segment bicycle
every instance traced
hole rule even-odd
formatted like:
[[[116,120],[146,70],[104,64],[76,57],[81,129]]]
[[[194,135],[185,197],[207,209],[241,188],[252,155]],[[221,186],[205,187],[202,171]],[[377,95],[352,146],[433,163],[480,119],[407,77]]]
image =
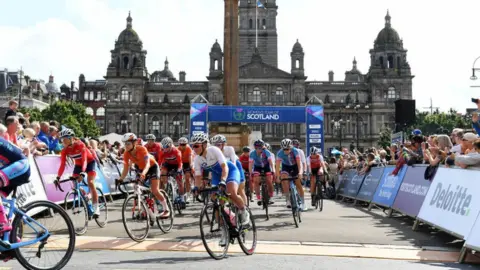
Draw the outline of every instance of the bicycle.
[[[252,196],[252,192],[250,187],[250,183],[251,179],[250,180],[250,175],[249,173],[245,171],[244,173],[245,177],[245,191],[247,199],[247,203],[246,201],[247,206],[249,206],[249,202],[252,201],[253,201]]]
[[[175,171],[171,171],[166,174],[161,175],[161,177],[167,177],[167,193],[173,202],[174,209],[173,207],[171,211],[177,210],[179,215],[183,214],[182,213],[182,209],[186,209],[186,203],[181,203],[180,201],[179,188],[177,184],[176,178],[179,173]]]
[[[295,184],[295,182],[298,178],[298,176],[294,177],[290,177],[282,179],[280,180],[283,181],[289,181],[290,204],[291,204],[292,213],[295,225],[298,229],[300,223],[302,222],[301,217],[302,208],[301,210],[302,203],[302,199],[299,194]]]
[[[320,212],[323,211],[323,202],[324,198],[323,193],[323,185],[320,179],[321,177],[319,176],[322,176],[318,174],[314,177],[316,177],[315,186],[315,194],[311,194],[313,195],[313,197],[315,205],[315,209],[319,209]],[[324,178],[327,176],[323,175]]]
[[[59,180],[55,180],[54,184],[57,190],[64,192],[60,184],[65,182],[69,182],[71,181],[75,183],[71,190],[65,195],[64,204],[65,211],[68,211],[69,201],[72,205],[71,211],[73,216],[83,216],[83,226],[80,221],[79,226],[75,226],[75,231],[77,235],[82,235],[86,233],[88,229],[88,224],[92,217],[100,228],[104,228],[108,221],[108,210],[106,197],[104,196],[103,192],[100,188],[96,187],[96,189],[98,196],[98,206],[101,212],[105,212],[105,217],[103,221],[100,220],[100,215],[98,216],[94,215],[94,211],[92,203],[90,198],[90,194],[84,190],[84,187],[88,187],[88,185],[85,181],[85,175],[81,173],[80,177],[82,177],[82,181],[78,181],[75,177],[70,177],[67,179]],[[74,198],[69,199],[70,195]]]
[[[226,193],[217,187],[202,190],[201,192],[208,195],[202,195],[206,197],[212,192],[212,203],[205,205],[201,211],[200,220],[200,229],[202,241],[207,252],[213,259],[219,260],[225,258],[230,244],[234,244],[236,237],[242,250],[247,255],[252,255],[256,249],[257,241],[257,233],[255,224],[252,213],[247,206],[244,211],[248,211],[250,217],[250,221],[248,225],[242,225],[238,217],[238,209],[233,204]],[[222,249],[221,253],[219,255],[215,254],[213,249],[209,247],[206,237],[207,232],[215,233],[213,232],[223,232],[223,237],[221,241],[225,239],[225,243],[219,243]],[[251,247],[247,247],[246,235],[249,231],[253,231],[253,239],[251,242]],[[204,217],[206,217],[207,228],[204,228]]]
[[[260,175],[260,184],[262,200],[261,201],[262,206],[266,213],[266,220],[269,220],[269,215],[268,208],[269,204],[271,204],[270,200],[270,196],[268,190],[267,182],[266,177],[266,175],[263,171]]]
[[[17,201],[17,188],[14,188],[11,199],[3,198],[3,202],[4,207],[8,208],[8,219],[13,220],[12,225],[12,230],[3,233],[0,242],[0,250],[1,254],[0,259],[7,261],[14,258],[17,259],[20,264],[27,269],[62,269],[69,261],[74,251],[76,239],[76,235],[73,223],[64,209],[53,202],[40,200],[32,202],[24,206],[18,206],[22,200],[20,196]],[[56,230],[61,232],[63,236],[69,236],[65,254],[57,264],[53,266],[36,266],[32,264],[34,258],[42,259],[42,252],[47,244],[56,242],[50,238],[56,233],[50,231],[40,224],[41,219],[46,218],[50,218],[57,212],[66,223],[66,230]],[[29,259],[25,258],[25,254],[19,249],[28,246],[32,246],[36,252],[24,252],[32,256]],[[33,239],[25,240],[27,232],[33,234]],[[48,251],[61,250],[58,246]],[[30,211],[34,213],[31,215],[25,214]],[[53,217],[57,222],[61,219]],[[60,242],[63,242],[63,238]]]
[[[148,183],[144,183],[140,178],[140,175],[137,174],[136,178],[131,178],[126,181],[119,182],[116,178],[115,183],[117,188],[123,193],[122,189],[118,188],[120,186],[127,185],[133,183],[134,185],[133,190],[133,194],[129,195],[126,197],[122,206],[122,222],[127,233],[131,239],[137,242],[143,242],[149,233],[150,227],[154,225],[155,221],[160,230],[164,233],[168,233],[172,229],[174,217],[172,203],[164,190],[160,190],[166,201],[170,213],[168,217],[162,218],[155,214],[159,209],[159,203],[151,192],[149,187],[147,187]],[[133,199],[133,205],[131,208],[132,215],[131,216],[133,221],[138,221],[146,223],[145,233],[138,237],[133,234],[133,230],[131,230],[127,224],[127,219],[128,203]]]

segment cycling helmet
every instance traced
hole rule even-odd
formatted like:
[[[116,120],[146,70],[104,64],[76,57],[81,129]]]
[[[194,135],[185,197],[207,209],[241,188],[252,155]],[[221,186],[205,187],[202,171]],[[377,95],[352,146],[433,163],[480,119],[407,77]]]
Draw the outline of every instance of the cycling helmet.
[[[122,142],[132,141],[132,142],[137,140],[137,136],[133,133],[127,133],[123,135]]]
[[[170,137],[167,137],[163,138],[161,142],[162,148],[167,148],[173,145],[173,141]]]
[[[221,141],[221,135],[217,134],[210,138],[210,143],[214,144],[222,142]]]
[[[265,145],[264,141],[260,139],[259,139],[255,141],[254,144],[255,147],[264,147]]]
[[[287,148],[291,148],[292,144],[292,140],[288,139],[284,139],[283,141],[282,139],[280,146],[281,144],[281,148],[285,149]]]
[[[147,135],[146,135],[145,139],[148,140],[156,140],[156,138],[154,134],[149,134]]]
[[[299,146],[300,145],[300,141],[296,139],[292,140],[292,145],[295,146]]]
[[[182,138],[179,138],[178,143],[179,144],[188,144],[188,139],[184,137],[180,137]]]
[[[250,148],[251,147],[245,146],[242,148],[243,153],[244,152],[250,152],[251,151]]]
[[[314,153],[317,148],[315,146],[311,146],[310,149],[310,153]]]
[[[191,143],[193,144],[200,143],[204,143],[208,142],[208,135],[202,132],[200,133],[194,134],[191,138]]]
[[[220,135],[220,134],[216,136],[219,136],[218,143],[226,143],[227,141],[226,137],[224,135]]]
[[[269,143],[265,143],[265,148],[266,146],[267,150],[271,151],[271,145]]]
[[[62,138],[75,136],[75,134],[73,130],[67,128],[63,130],[59,133],[59,137]]]

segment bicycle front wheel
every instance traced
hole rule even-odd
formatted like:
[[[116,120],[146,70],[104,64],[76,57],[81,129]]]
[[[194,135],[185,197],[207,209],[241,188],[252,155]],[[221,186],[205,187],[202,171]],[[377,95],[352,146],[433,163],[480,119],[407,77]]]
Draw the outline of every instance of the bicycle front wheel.
[[[122,209],[122,218],[125,230],[131,239],[137,242],[142,242],[148,235],[150,228],[150,222],[147,207],[143,201],[138,201],[138,195],[132,194],[126,198],[123,204]]]
[[[262,203],[266,213],[266,220],[269,220],[269,214],[268,210],[270,198],[269,197],[267,186],[266,184],[262,184],[261,188],[262,188],[261,194],[262,192]]]
[[[207,252],[210,256],[216,260],[220,260],[226,257],[228,250],[230,242],[230,236],[228,227],[227,222],[224,217],[220,212],[219,206],[212,204],[207,204],[203,209],[201,213],[200,220],[200,226],[201,238],[205,248]],[[218,237],[216,239],[213,237]]]
[[[99,217],[95,218],[95,221],[99,227],[104,228],[106,225],[108,221],[108,214],[107,199],[104,195],[103,191],[101,189],[97,188],[96,188],[98,196],[98,205],[100,212],[100,213]]]
[[[174,216],[174,210],[171,202],[165,191],[161,190],[162,195],[163,195],[169,209],[169,213],[170,213],[168,218],[163,218],[157,217],[156,220],[158,226],[160,230],[164,233],[170,232],[173,226]]]
[[[298,211],[300,205],[298,205],[296,196],[297,197],[299,195],[295,194],[295,191],[291,190],[290,193],[290,198],[292,213],[294,221],[294,223],[297,229],[299,226],[299,218],[298,213],[301,211]]]
[[[256,226],[254,220],[253,215],[248,207],[244,211],[248,211],[250,218],[250,222],[248,226],[243,226],[242,230],[239,232],[238,239],[239,244],[243,252],[247,255],[252,255],[254,252],[256,248],[257,242],[257,233]]]
[[[77,189],[73,189],[66,194],[64,201],[64,209],[69,215],[73,223],[75,228],[75,232],[77,235],[81,235],[85,234],[88,228],[88,223],[89,219],[88,214],[88,205],[86,201],[85,201],[83,197],[79,196],[79,193]]]
[[[69,261],[74,251],[76,238],[75,228],[71,220],[65,210],[55,203],[48,201],[35,201],[19,209],[26,214],[17,212],[12,224],[12,232],[10,238],[11,243],[31,241],[49,235],[45,238],[29,246],[24,246],[13,250],[15,256],[20,264],[27,269],[45,269],[50,270],[63,268]],[[44,263],[34,264],[42,259],[59,259],[57,263],[48,264]],[[47,228],[47,225],[56,224],[60,222],[60,226],[55,226],[56,228]],[[64,253],[62,255],[57,253]]]

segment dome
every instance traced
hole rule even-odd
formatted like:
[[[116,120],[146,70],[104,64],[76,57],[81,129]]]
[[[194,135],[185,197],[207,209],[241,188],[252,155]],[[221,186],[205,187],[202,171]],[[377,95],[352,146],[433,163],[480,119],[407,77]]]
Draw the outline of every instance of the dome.
[[[176,81],[176,79],[173,74],[169,69],[168,65],[169,65],[168,59],[166,59],[165,62],[165,66],[163,70],[161,71],[155,71],[155,72],[151,74],[151,79],[153,82],[168,81]]]
[[[126,30],[125,28],[119,35],[117,40],[119,41],[117,42],[130,43],[136,43],[141,42],[141,41],[138,35],[134,29],[133,31],[132,24],[132,19],[129,11],[129,14],[126,20],[127,22]]]
[[[299,42],[298,39],[297,40],[293,47],[292,51],[301,51],[299,52],[303,51],[303,47],[302,46]]]
[[[211,51],[214,52],[212,51],[217,51],[221,52],[222,50],[220,44],[219,45],[218,40],[216,40],[214,44],[212,46]]]
[[[387,9],[387,14],[385,17],[385,27],[379,32],[375,41],[375,45],[380,45],[396,43],[400,43],[401,41],[400,37],[397,31],[391,27],[391,18]]]

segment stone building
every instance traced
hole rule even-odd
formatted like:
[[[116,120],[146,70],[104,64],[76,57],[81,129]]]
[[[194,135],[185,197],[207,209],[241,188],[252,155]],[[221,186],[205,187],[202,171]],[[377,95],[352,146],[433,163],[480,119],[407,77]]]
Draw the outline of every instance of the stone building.
[[[325,123],[324,132],[326,148],[342,145],[347,147],[352,141],[359,142],[360,148],[375,145],[381,128],[387,126],[394,128],[394,101],[399,98],[412,99],[412,77],[407,58],[407,52],[399,35],[392,27],[389,12],[385,17],[385,25],[378,34],[370,51],[370,68],[366,74],[357,69],[357,63],[354,57],[351,67],[340,80],[336,80],[333,71],[329,72],[327,81],[308,81],[304,67],[305,53],[299,40],[292,42],[290,72],[279,69],[278,64],[276,19],[278,7],[275,0],[271,0],[265,3],[266,11],[258,13],[258,47],[255,49],[255,23],[256,1],[248,0],[240,0],[239,11],[240,58],[239,83],[239,100],[242,105],[267,106],[301,106],[314,96],[321,100],[325,106]],[[223,104],[223,53],[220,44],[216,41],[211,48],[207,81],[187,81],[185,71],[180,72],[177,79],[169,68],[169,62],[166,58],[163,70],[149,73],[146,65],[147,53],[139,36],[133,28],[132,17],[128,14],[126,28],[120,33],[111,52],[111,61],[108,65],[105,80],[86,81],[84,76],[80,74],[78,99],[86,103],[106,133],[114,132],[121,133],[132,131],[142,136],[148,133],[153,133],[160,137],[168,135],[175,138],[188,134],[190,100],[199,94],[205,96],[211,104]],[[254,131],[261,131],[265,140],[274,145],[278,145],[281,139],[288,136],[305,140],[305,124],[254,124],[249,127]]]

